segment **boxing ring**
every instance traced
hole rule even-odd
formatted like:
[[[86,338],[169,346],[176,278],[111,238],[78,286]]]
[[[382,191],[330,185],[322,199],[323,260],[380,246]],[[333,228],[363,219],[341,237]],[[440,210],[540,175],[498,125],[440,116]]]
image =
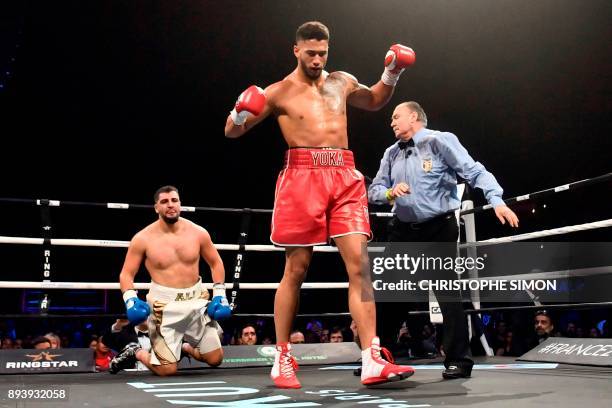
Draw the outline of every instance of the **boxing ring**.
[[[67,407],[98,406],[104,407],[121,406],[149,407],[154,406],[193,406],[306,407],[310,406],[367,407],[400,407],[521,406],[532,407],[553,404],[558,407],[574,407],[584,405],[607,407],[612,399],[612,389],[609,385],[612,368],[543,363],[519,362],[509,357],[493,357],[485,339],[480,339],[488,356],[476,357],[472,379],[444,381],[440,375],[443,368],[441,359],[397,361],[415,366],[416,374],[406,381],[365,388],[352,371],[359,366],[357,361],[338,365],[303,365],[298,374],[304,388],[297,390],[282,390],[274,388],[269,378],[269,366],[244,368],[199,368],[195,370],[181,370],[177,376],[161,378],[144,371],[128,370],[112,376],[105,373],[0,375],[0,406],[58,406]],[[126,248],[130,242],[117,240],[57,238],[52,236],[51,209],[55,207],[95,207],[116,210],[149,209],[153,206],[119,203],[100,203],[0,198],[0,203],[40,207],[43,237],[0,236],[0,244],[36,246],[43,246],[42,281],[1,280],[0,289],[40,289],[50,292],[67,289],[119,290],[119,282],[64,282],[52,280],[51,255],[53,247]],[[266,209],[243,209],[182,206],[182,213],[208,212],[241,215],[238,244],[215,244],[218,250],[235,252],[234,265],[225,267],[228,286],[228,300],[236,306],[252,291],[277,289],[277,282],[242,282],[241,277],[248,268],[246,261],[252,253],[285,251],[272,245],[247,244],[252,217],[272,213]],[[478,241],[476,237],[475,215],[489,210],[491,206],[474,207],[471,201],[465,200],[459,213],[465,229],[463,248],[476,248],[480,246],[530,240],[611,227],[612,219],[597,221]],[[505,200],[509,205],[612,180],[612,172],[598,177],[567,184]],[[59,402],[28,399],[20,401],[6,397],[10,389],[58,388],[66,390],[67,398]],[[495,310],[532,309],[545,307],[536,299],[530,304],[488,308],[482,306],[477,293],[472,293],[472,314]],[[348,288],[348,282],[305,282],[301,288],[320,293]],[[545,304],[550,309],[596,308],[612,306],[612,302]],[[271,317],[271,313],[250,313],[246,310],[238,309],[237,317]],[[612,272],[612,265],[603,268],[582,270],[583,275]],[[392,214],[384,212],[371,212],[372,221],[388,219]],[[318,246],[313,251],[332,254],[338,252],[334,246]],[[303,313],[301,317],[329,315],[348,316],[348,312],[334,313]],[[46,313],[37,318],[47,319],[71,317]],[[432,310],[416,310],[407,315],[428,315]],[[149,289],[149,283],[135,283],[135,289]],[[3,314],[2,318],[38,317]],[[526,277],[538,276],[527,272]]]
[[[544,406],[567,407],[589,406],[598,408],[608,407],[612,392],[609,386],[611,370],[599,368],[584,368],[554,364],[516,364],[512,358],[497,357],[492,358],[477,358],[471,379],[446,381],[440,377],[442,364],[432,364],[432,360],[411,362],[416,370],[415,375],[405,381],[372,388],[364,388],[352,374],[353,366],[301,367],[299,374],[303,388],[298,390],[282,390],[272,387],[269,378],[269,368],[229,369],[209,369],[181,372],[178,376],[162,378],[153,376],[146,372],[128,372],[112,376],[105,373],[74,374],[14,375],[0,376],[0,389],[4,391],[12,387],[42,388],[51,385],[65,387],[70,398],[58,404],[28,401],[26,405],[17,405],[4,399],[0,402],[3,407],[27,406],[86,407],[221,407],[313,407],[317,406],[406,408],[411,407],[463,407],[467,406],[488,407],[539,407]]]

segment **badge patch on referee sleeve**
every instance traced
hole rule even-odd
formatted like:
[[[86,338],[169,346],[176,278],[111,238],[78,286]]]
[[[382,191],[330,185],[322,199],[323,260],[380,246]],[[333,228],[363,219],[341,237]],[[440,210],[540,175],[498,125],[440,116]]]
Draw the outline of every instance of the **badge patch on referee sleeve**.
[[[430,158],[426,158],[422,160],[422,167],[424,171],[428,173],[429,172],[432,170],[433,166],[433,160]]]

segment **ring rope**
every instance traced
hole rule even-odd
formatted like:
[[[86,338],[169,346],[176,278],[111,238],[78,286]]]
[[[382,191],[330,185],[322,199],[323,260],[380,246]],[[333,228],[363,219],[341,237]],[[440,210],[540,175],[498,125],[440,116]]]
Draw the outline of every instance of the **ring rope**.
[[[120,289],[120,284],[113,282],[65,282],[45,281],[41,282],[33,281],[0,281],[0,288],[27,289],[110,289],[108,290]],[[348,282],[304,282],[301,289],[344,289],[348,288]],[[268,289],[272,290],[278,288],[279,282],[267,283],[247,283],[241,282],[240,289]],[[146,290],[150,289],[151,283],[141,283],[135,282],[133,288],[138,289]],[[212,289],[213,283],[202,283],[202,286],[207,289]]]
[[[612,226],[612,219],[605,220],[582,224],[551,229],[503,237],[461,244],[459,246],[460,248],[464,248],[485,245],[499,244],[526,240],[556,235],[560,235],[574,232],[590,230]]]
[[[54,238],[50,240],[51,245],[58,246],[102,247],[115,248],[125,248],[129,247],[130,241],[107,240],[85,239],[62,239]],[[0,236],[0,244],[21,244],[42,245],[45,240],[42,238],[19,237],[5,236]],[[245,251],[266,252],[284,252],[285,248],[272,245],[253,245],[244,245]],[[236,244],[214,244],[217,250],[221,250],[236,251],[240,249],[240,245]],[[314,246],[314,252],[338,252],[338,248],[331,246]]]
[[[520,241],[549,236],[558,235],[607,227],[612,226],[612,219],[605,220],[545,230],[528,233],[509,236],[461,244],[458,247],[463,248],[476,246],[497,244]],[[129,247],[129,241],[104,240],[84,239],[59,239],[55,238],[50,240],[50,245],[61,246],[104,247]],[[41,245],[45,242],[43,238],[16,237],[8,236],[0,236],[0,244],[24,244]],[[264,252],[268,251],[273,252],[284,252],[285,248],[272,245],[257,245],[245,245],[244,250],[249,251]],[[240,249],[240,245],[236,244],[214,244],[218,250],[229,250],[236,251]],[[337,247],[331,246],[313,246],[314,252],[338,252]]]
[[[59,282],[45,281],[41,282],[35,281],[0,281],[0,288],[29,289],[119,289],[119,283],[111,282]],[[514,275],[508,275],[487,277],[471,278],[469,280],[480,280],[489,279],[498,280],[521,279],[549,279],[585,276],[592,276],[612,273],[612,266],[603,266],[599,267],[594,267],[566,270],[536,272]],[[348,282],[305,282],[302,286],[303,289],[344,289],[348,288]],[[243,289],[272,290],[278,288],[279,282],[273,283],[241,283],[239,288]],[[149,290],[151,283],[134,283],[135,289]],[[212,289],[213,283],[201,283],[207,289]]]
[[[34,313],[30,314],[0,314],[0,319],[34,318],[38,319],[42,317],[46,319],[51,318],[75,318],[79,319],[92,318],[126,318],[126,314],[118,313],[90,314],[39,314]],[[350,312],[326,312],[324,313],[300,313],[296,314],[296,318],[315,317],[351,317]],[[247,317],[251,318],[256,317],[274,317],[274,314],[264,313],[233,313],[232,316],[242,318]]]
[[[27,199],[0,197],[0,203],[8,203],[31,204],[42,206],[58,207],[61,206],[80,206],[101,207],[111,209],[152,209],[154,205],[144,204],[112,203],[73,201],[66,201],[43,199]],[[598,176],[526,194],[514,197],[504,200],[505,204],[510,204],[531,199],[544,197],[552,194],[599,183],[612,179],[612,172]],[[219,212],[242,213],[246,212],[257,213],[272,213],[273,209],[248,209],[192,206],[182,206],[181,210],[187,212],[203,211],[210,212]],[[493,208],[490,204],[485,205],[461,211],[460,215],[465,215],[484,211]],[[391,217],[394,213],[382,212],[371,212],[370,215],[381,217]]]
[[[513,306],[499,306],[487,308],[469,309],[463,310],[467,314],[477,314],[501,311],[522,310],[534,310],[549,309],[553,310],[558,309],[571,309],[575,310],[586,309],[608,308],[612,306],[612,302],[588,302],[586,303],[573,303],[557,304],[535,305]],[[419,311],[406,311],[407,315],[427,315],[431,312],[428,310],[423,310]]]

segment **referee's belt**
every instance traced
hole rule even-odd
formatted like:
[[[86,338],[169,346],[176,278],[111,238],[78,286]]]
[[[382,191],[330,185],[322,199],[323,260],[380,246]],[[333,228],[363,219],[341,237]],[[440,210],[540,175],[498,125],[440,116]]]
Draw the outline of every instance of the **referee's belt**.
[[[438,215],[430,219],[424,221],[416,222],[407,222],[401,221],[395,214],[395,219],[400,223],[402,227],[407,228],[414,230],[419,230],[425,228],[430,225],[433,225],[440,222],[448,220],[452,217],[455,217],[455,210],[454,210]]]

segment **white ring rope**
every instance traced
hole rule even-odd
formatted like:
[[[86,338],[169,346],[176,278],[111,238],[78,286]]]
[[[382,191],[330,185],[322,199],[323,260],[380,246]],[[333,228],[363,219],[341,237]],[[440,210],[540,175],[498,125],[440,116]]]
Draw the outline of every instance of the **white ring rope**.
[[[86,239],[58,239],[54,238],[50,240],[50,244],[56,246],[100,247],[119,248],[125,248],[129,247],[129,241],[106,240]],[[9,236],[0,236],[0,244],[21,244],[42,245],[44,241],[43,238],[13,237]],[[285,248],[272,245],[245,245],[245,250],[249,251],[262,252],[266,251],[275,252],[284,252]],[[215,244],[216,250],[224,250],[237,251],[241,247],[237,244]],[[331,246],[315,246],[313,252],[338,252],[338,248]]]
[[[116,290],[120,289],[119,283],[111,282],[60,282],[12,281],[0,281],[0,288],[27,289],[102,289]],[[480,280],[487,279],[491,280],[530,279],[551,279],[583,276],[592,276],[612,273],[612,266],[603,266],[577,269],[542,272],[533,272],[524,274],[474,278],[470,278],[470,280]],[[344,289],[348,288],[348,282],[306,282],[302,284],[302,289]],[[278,288],[279,283],[240,283],[240,289],[273,290]],[[134,283],[135,289],[139,289],[146,290],[150,289],[150,283]],[[213,283],[201,283],[207,289],[212,289]]]
[[[497,238],[462,244],[458,247],[463,248],[484,245],[498,244],[533,239],[548,236],[558,235],[607,227],[612,226],[612,219],[609,219],[600,221],[539,231],[528,233]],[[57,246],[107,247],[129,247],[129,241],[102,240],[82,239],[50,239],[50,244]],[[11,236],[0,236],[0,244],[23,244],[42,245],[44,242],[43,238],[13,237]],[[285,251],[285,248],[272,245],[245,245],[245,251],[267,252],[265,251],[280,252]],[[214,244],[218,250],[239,250],[240,246],[237,244]],[[314,252],[338,252],[338,248],[331,246],[314,246]]]
[[[463,244],[459,245],[462,248],[483,245],[498,244],[525,240],[548,236],[564,234],[612,226],[612,219],[600,221],[510,236]],[[119,283],[52,282],[48,281],[39,282],[29,281],[0,281],[0,288],[67,289],[119,289]],[[129,247],[129,241],[77,239],[50,239],[51,245],[64,246],[107,247]],[[348,288],[348,282],[305,282],[301,287],[305,289],[341,289]],[[0,236],[0,243],[43,245],[44,239],[38,238]],[[277,289],[280,283],[240,283],[240,289]],[[245,245],[245,251],[284,251],[284,248],[271,245]],[[570,271],[557,271],[555,272],[533,273],[522,276],[541,276],[547,274],[560,277],[574,274]],[[239,250],[239,244],[215,244],[217,250]],[[314,247],[314,252],[338,252],[337,247],[327,246]],[[150,283],[135,283],[135,289],[150,289]],[[598,273],[608,273],[607,269],[600,271],[588,271]],[[371,246],[369,250],[376,251],[381,249]],[[208,289],[212,289],[212,284],[203,284]],[[499,280],[506,277],[498,277]]]
[[[605,220],[582,224],[551,229],[503,237],[468,243],[460,244],[459,247],[464,248],[483,245],[499,244],[526,240],[556,235],[560,235],[574,232],[590,230],[612,226],[612,219]]]
[[[33,289],[101,289],[99,290],[107,289],[116,290],[120,289],[119,283],[111,282],[53,282],[49,281],[45,282],[25,281],[0,281],[0,288]],[[301,289],[344,289],[348,288],[348,282],[304,282]],[[240,282],[240,289],[277,289],[280,283],[246,283]],[[150,283],[134,283],[135,289],[150,289]],[[213,283],[201,283],[205,288],[212,289]],[[227,287],[231,289],[231,285]]]

